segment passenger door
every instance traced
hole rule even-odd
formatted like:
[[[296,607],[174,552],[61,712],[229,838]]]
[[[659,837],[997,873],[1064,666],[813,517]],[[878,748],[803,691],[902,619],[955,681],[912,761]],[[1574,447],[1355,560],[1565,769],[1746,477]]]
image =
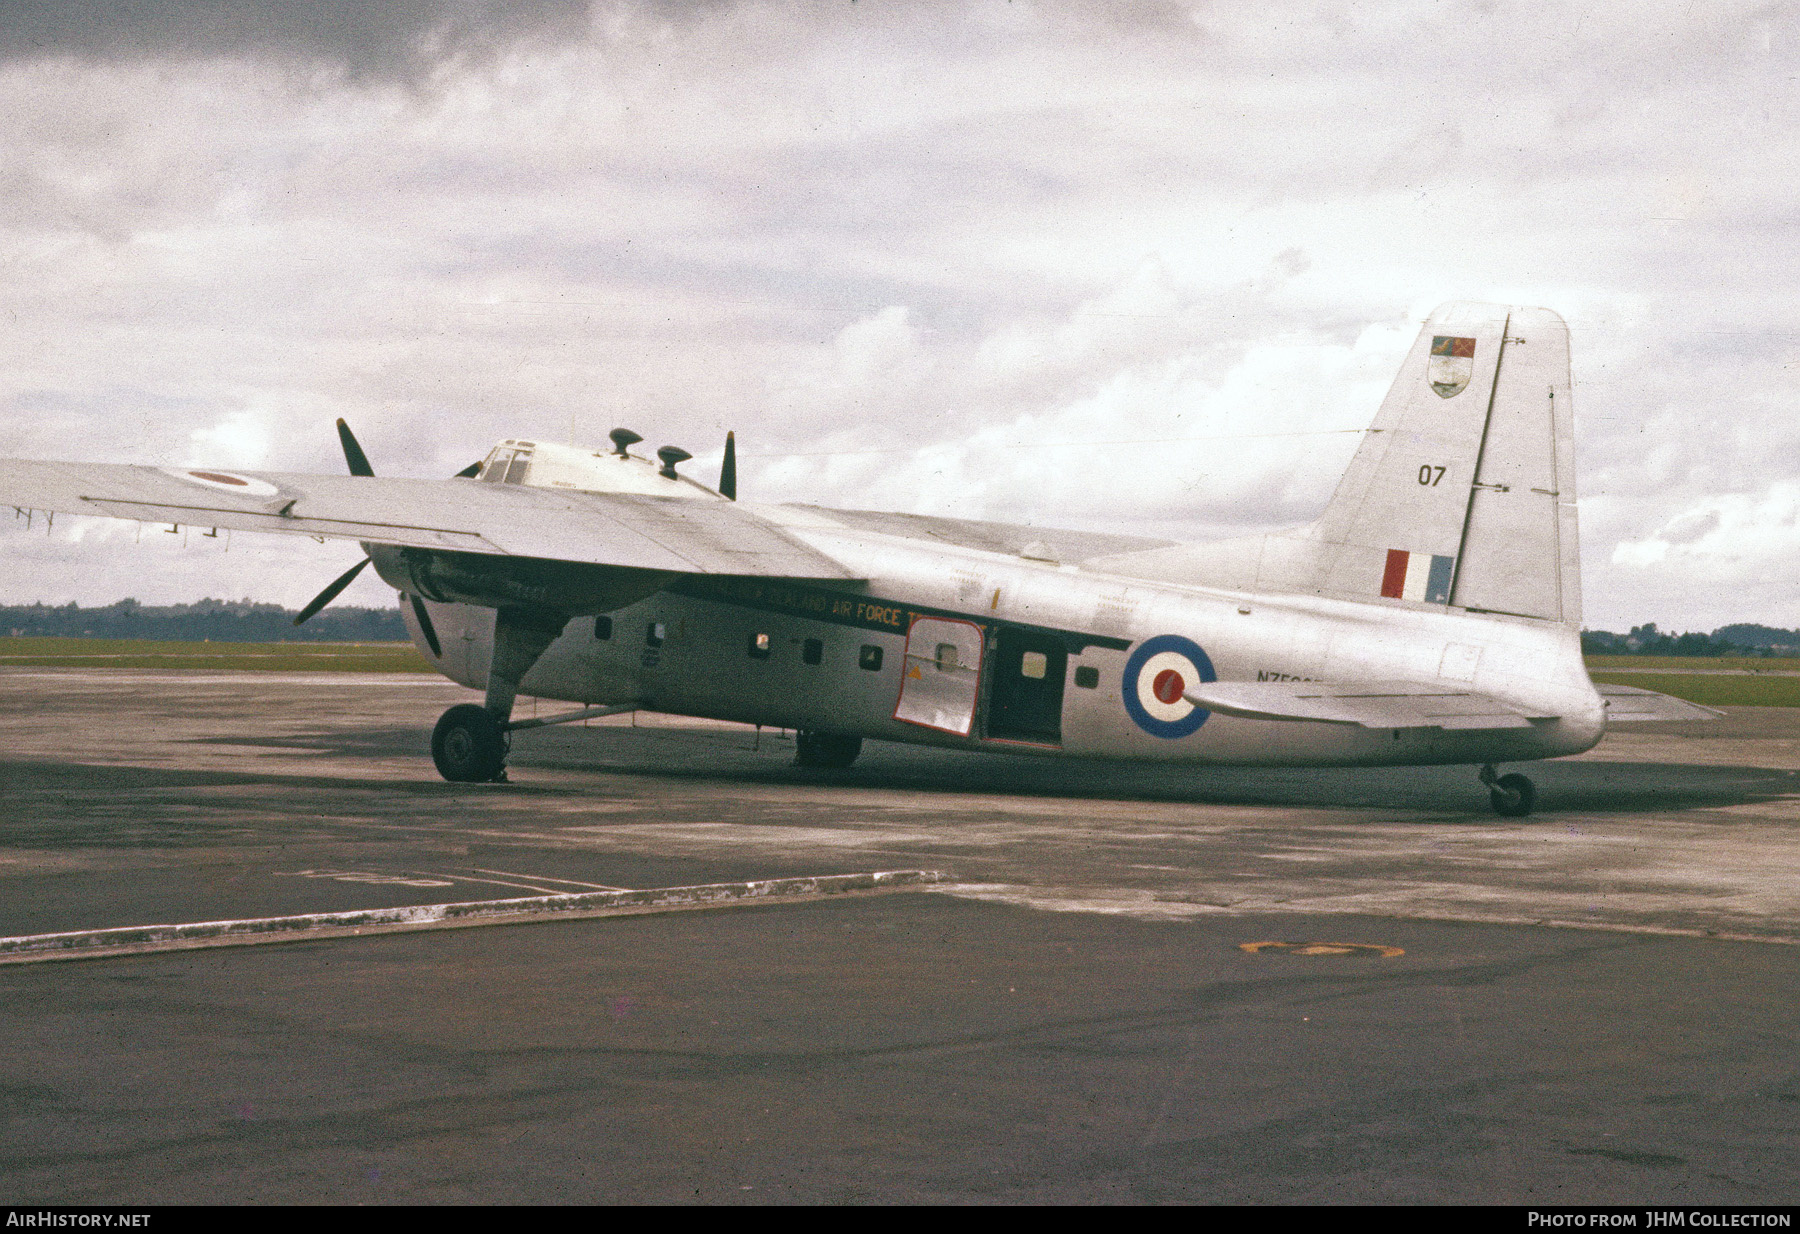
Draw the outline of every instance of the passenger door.
[[[978,696],[979,677],[984,641],[980,626],[967,621],[920,617],[911,624],[905,650],[901,689],[894,715],[895,719],[929,728],[967,736],[971,732]]]

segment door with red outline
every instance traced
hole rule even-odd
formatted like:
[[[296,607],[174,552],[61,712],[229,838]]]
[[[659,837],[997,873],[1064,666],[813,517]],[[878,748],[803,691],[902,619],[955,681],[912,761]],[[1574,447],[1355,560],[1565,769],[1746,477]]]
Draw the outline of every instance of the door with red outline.
[[[981,628],[973,622],[935,618],[917,618],[910,627],[904,657],[901,689],[894,715],[896,719],[928,728],[967,736],[972,730],[977,701],[984,642]]]

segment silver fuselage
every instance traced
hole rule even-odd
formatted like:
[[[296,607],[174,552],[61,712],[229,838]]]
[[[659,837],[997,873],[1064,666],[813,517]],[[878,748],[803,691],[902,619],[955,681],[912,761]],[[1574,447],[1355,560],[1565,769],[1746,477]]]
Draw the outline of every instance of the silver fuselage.
[[[758,508],[797,538],[838,561],[867,584],[805,583],[766,579],[711,579],[677,585],[600,617],[576,617],[522,680],[521,693],[589,705],[631,704],[666,713],[922,744],[1067,756],[1234,765],[1379,765],[1518,761],[1577,753],[1593,746],[1605,732],[1605,709],[1582,664],[1577,630],[1563,623],[1295,594],[1257,595],[1162,583],[903,536],[835,526],[797,507]],[[1474,690],[1553,719],[1509,730],[1373,729],[1351,724],[1243,719],[1216,713],[1180,737],[1157,736],[1128,715],[1120,680],[1133,646],[1168,634],[1202,647],[1219,681],[1437,681]],[[980,664],[969,665],[974,701],[966,735],[896,718],[907,666],[908,631],[920,616],[968,623],[979,630]],[[487,681],[496,611],[470,605],[430,603],[443,655],[433,656],[409,612],[406,619],[421,650],[447,677],[479,690]],[[1031,646],[1062,644],[1067,658],[1050,655],[1053,679],[1028,682],[1035,719],[1021,730],[1010,694],[1019,665],[996,654],[1008,637]]]

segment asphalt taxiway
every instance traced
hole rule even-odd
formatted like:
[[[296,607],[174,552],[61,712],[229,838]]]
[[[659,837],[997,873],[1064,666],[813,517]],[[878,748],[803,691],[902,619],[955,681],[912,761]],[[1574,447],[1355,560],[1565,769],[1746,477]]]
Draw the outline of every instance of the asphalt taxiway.
[[[425,677],[0,670],[0,937],[907,869],[944,872],[933,886],[673,911],[0,966],[0,1196],[11,1202],[1314,1202],[1793,1203],[1800,1188],[1800,895],[1800,711],[1739,708],[1721,722],[1613,737],[1588,756],[1536,766],[1540,813],[1497,819],[1470,769],[1206,770],[1094,765],[875,745],[848,771],[799,770],[784,735],[642,715],[517,735],[511,785],[455,786],[438,780],[422,750],[436,713],[469,692]]]

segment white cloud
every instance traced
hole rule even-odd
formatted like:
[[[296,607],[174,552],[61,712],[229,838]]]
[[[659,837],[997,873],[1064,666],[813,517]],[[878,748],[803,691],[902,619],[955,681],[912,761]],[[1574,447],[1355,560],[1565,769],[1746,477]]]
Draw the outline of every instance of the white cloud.
[[[250,469],[266,469],[270,453],[271,439],[265,417],[250,409],[241,409],[227,414],[225,418],[212,426],[195,429],[190,435],[192,448],[184,463],[191,466],[214,464]]]
[[[1775,482],[1758,494],[1727,494],[1704,499],[1671,518],[1646,540],[1620,540],[1611,559],[1618,564],[1644,566],[1677,563],[1689,573],[1700,573],[1711,581],[1727,582],[1748,577],[1759,578],[1773,571],[1789,578],[1800,555],[1800,482]]]

